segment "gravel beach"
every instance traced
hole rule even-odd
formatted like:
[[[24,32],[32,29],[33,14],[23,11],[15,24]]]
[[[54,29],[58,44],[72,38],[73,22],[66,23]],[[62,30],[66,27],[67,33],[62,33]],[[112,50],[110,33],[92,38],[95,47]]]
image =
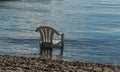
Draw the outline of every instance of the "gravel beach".
[[[26,57],[14,56],[0,55],[0,72],[120,72],[120,66],[116,65],[106,65],[95,63],[86,63],[75,61],[71,61],[70,63],[70,61],[54,60],[41,59],[37,57]]]

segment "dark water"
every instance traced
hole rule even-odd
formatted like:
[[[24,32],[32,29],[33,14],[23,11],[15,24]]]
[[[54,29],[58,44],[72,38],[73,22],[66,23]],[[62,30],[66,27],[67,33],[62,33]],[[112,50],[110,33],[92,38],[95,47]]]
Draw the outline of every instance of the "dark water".
[[[57,30],[65,33],[65,47],[64,54],[62,59],[67,60],[76,60],[86,62],[94,62],[108,64],[118,64],[120,65],[120,17],[120,1],[118,0],[21,0],[23,1],[17,0],[18,1],[13,0],[15,1],[0,1],[0,55],[8,55],[29,56],[37,56],[39,53],[39,34],[35,33],[36,26],[37,27],[41,25],[46,25],[51,26],[57,29]],[[55,50],[53,54],[57,55],[59,54],[59,50]]]

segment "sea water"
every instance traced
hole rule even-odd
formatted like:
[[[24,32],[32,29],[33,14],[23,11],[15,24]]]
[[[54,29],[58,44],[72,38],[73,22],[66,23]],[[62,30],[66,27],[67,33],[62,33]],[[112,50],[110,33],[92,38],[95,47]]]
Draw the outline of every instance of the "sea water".
[[[44,25],[50,26],[61,32],[65,34],[64,42],[65,41],[64,53],[62,59],[65,60],[76,61],[89,62],[93,62],[107,64],[116,64],[120,65],[120,1],[118,0],[20,0],[14,1],[10,0],[12,1],[0,1],[0,55],[6,55],[27,56],[35,56],[39,55],[39,34],[35,32],[36,27]],[[54,55],[58,55],[60,50],[55,49],[53,53]]]

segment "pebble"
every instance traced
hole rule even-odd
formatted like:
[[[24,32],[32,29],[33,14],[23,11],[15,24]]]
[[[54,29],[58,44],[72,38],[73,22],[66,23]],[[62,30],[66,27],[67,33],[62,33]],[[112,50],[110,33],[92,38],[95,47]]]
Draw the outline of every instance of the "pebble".
[[[120,66],[118,65],[107,65],[95,63],[86,63],[82,62],[74,61],[69,62],[69,61],[52,60],[42,59],[34,57],[24,57],[14,56],[0,55],[0,72],[120,72]]]

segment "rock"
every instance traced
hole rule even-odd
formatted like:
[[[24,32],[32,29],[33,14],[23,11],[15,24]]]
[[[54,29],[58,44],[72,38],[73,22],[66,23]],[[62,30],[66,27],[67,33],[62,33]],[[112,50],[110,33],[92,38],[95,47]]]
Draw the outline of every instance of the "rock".
[[[108,65],[93,63],[84,63],[76,61],[71,62],[67,61],[52,60],[42,59],[35,57],[29,58],[31,57],[26,57],[10,56],[4,56],[0,55],[0,72],[4,71],[3,72],[9,71],[7,72],[119,72],[120,70],[120,66],[118,65]]]

